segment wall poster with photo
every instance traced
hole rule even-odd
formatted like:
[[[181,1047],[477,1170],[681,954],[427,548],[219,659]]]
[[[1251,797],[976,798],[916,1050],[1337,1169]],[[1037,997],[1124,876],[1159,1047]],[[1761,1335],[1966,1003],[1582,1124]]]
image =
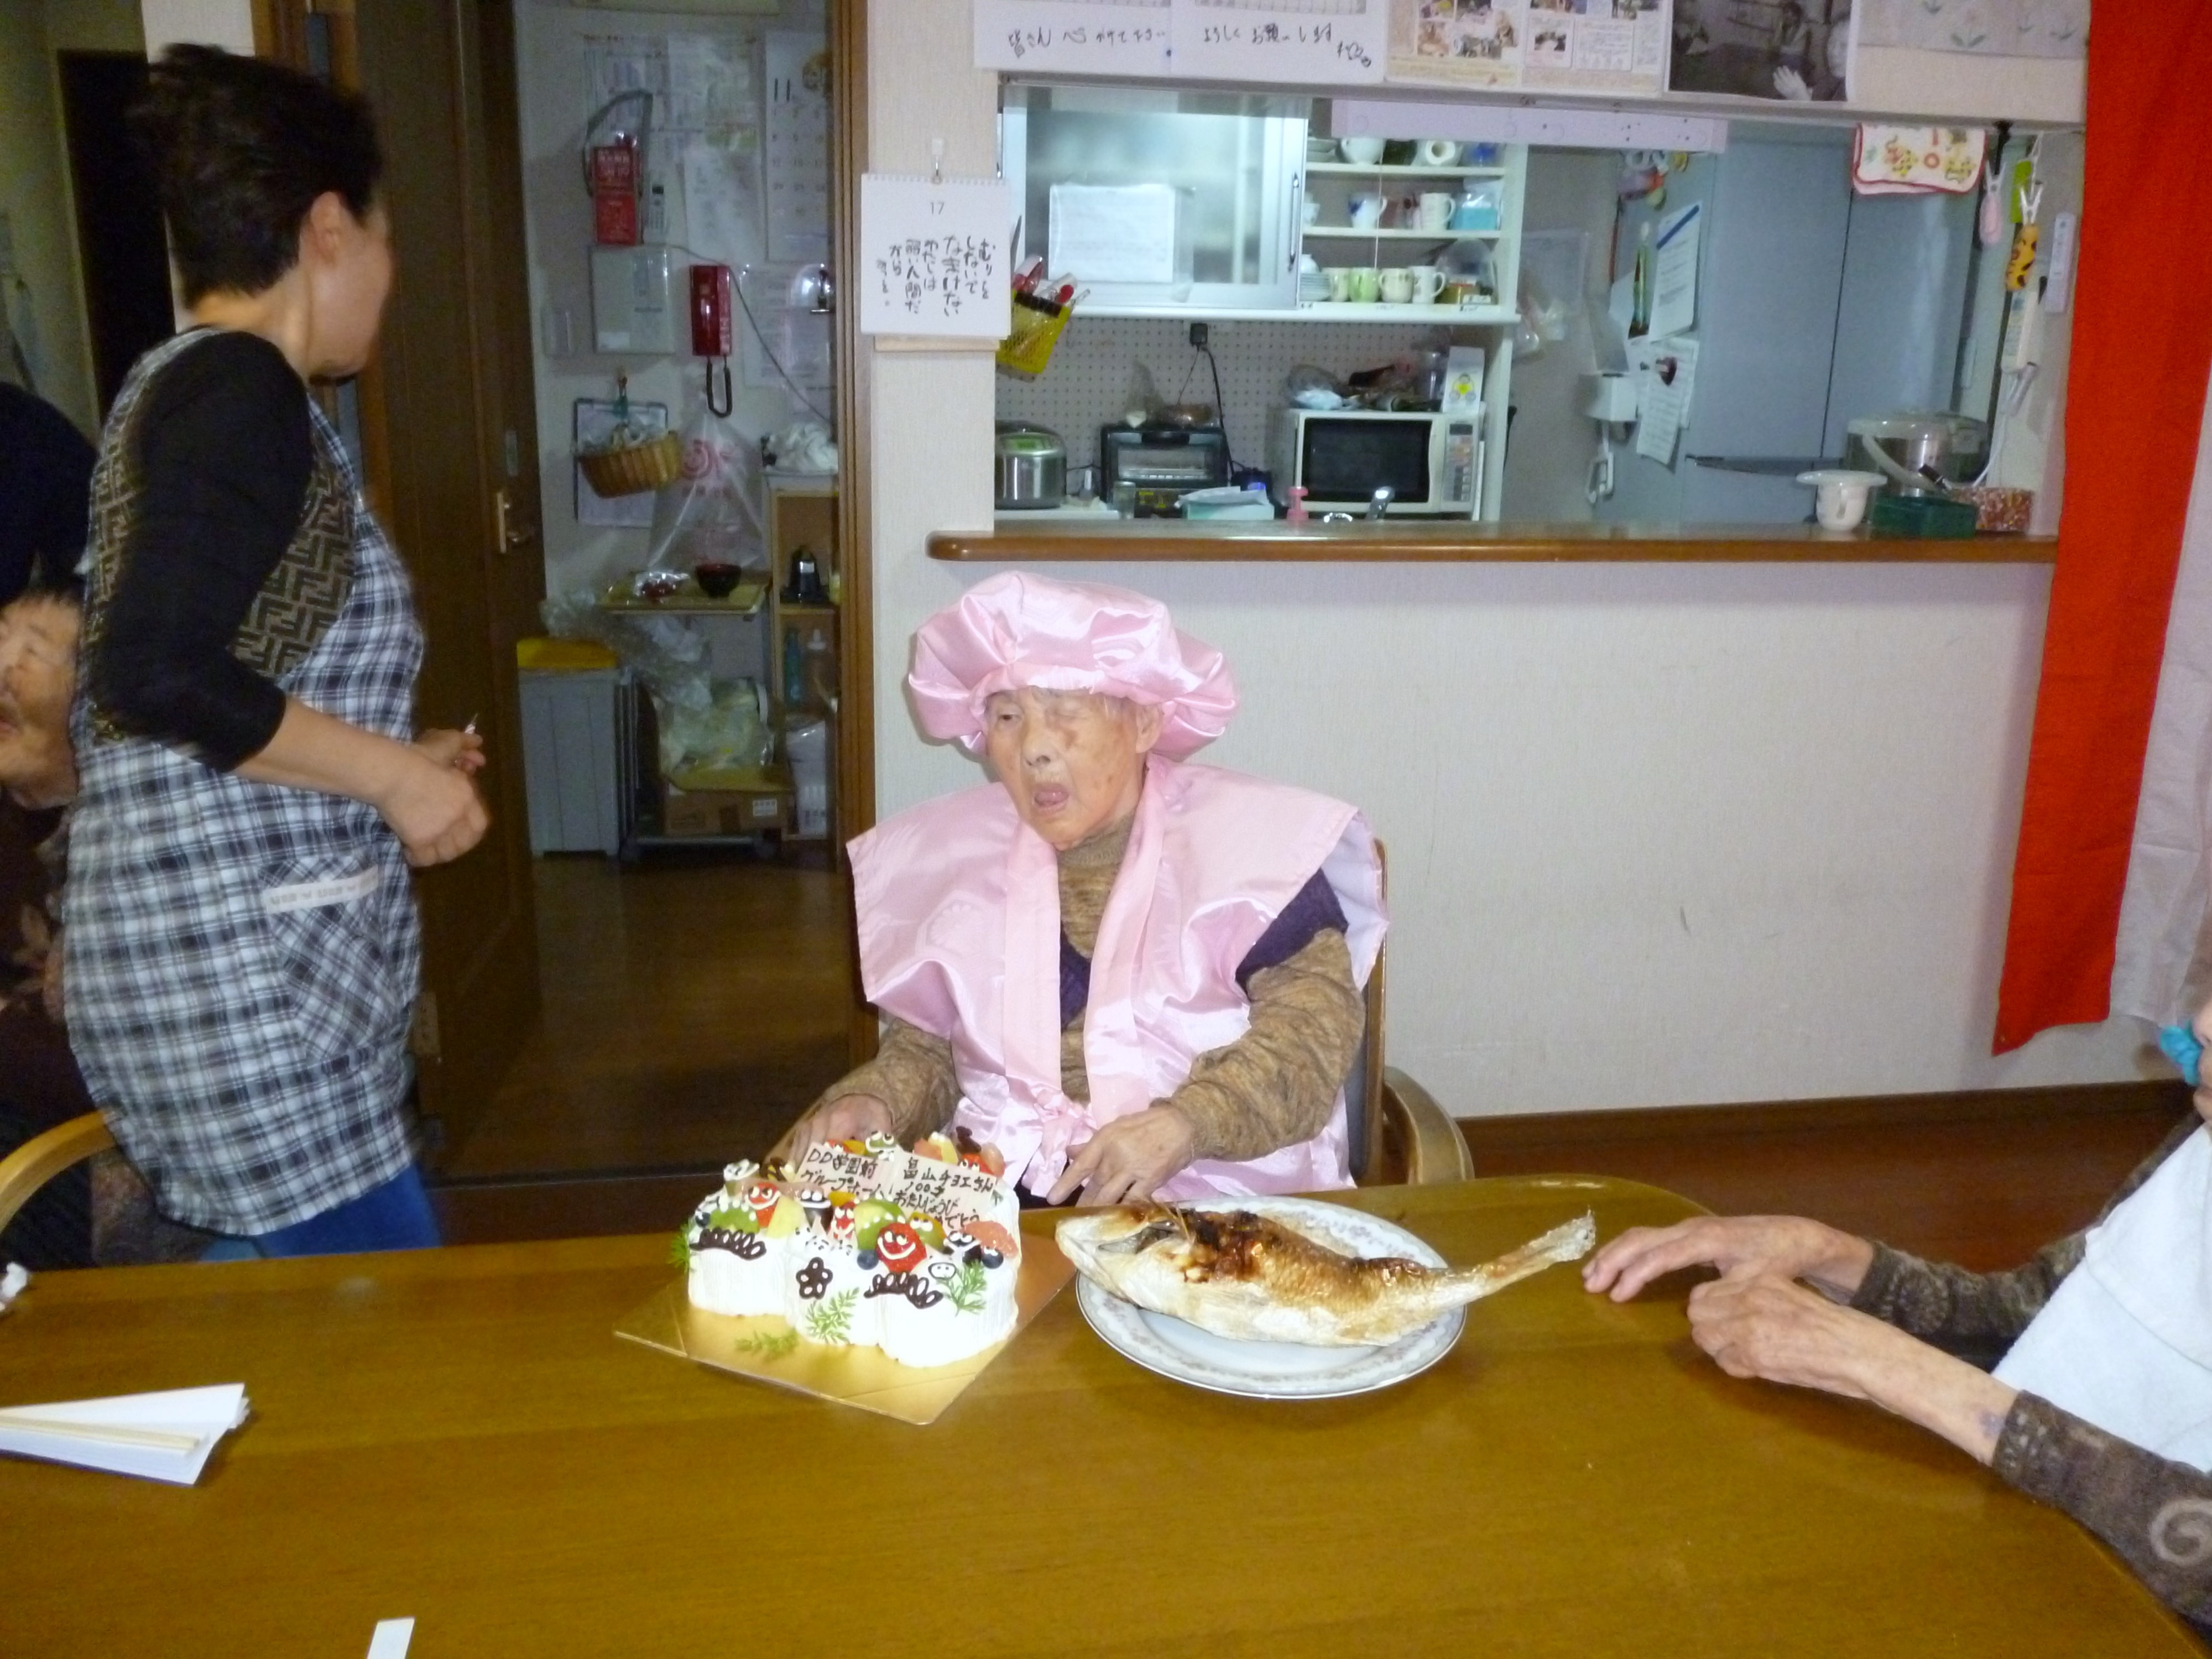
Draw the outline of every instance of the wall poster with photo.
[[[1668,89],[1675,93],[1731,94],[1791,101],[1842,100],[1847,96],[1846,82],[1851,47],[1852,0],[1674,0]]]
[[[1669,37],[1670,0],[1392,0],[1387,78],[1394,82],[1654,96],[1664,88]]]

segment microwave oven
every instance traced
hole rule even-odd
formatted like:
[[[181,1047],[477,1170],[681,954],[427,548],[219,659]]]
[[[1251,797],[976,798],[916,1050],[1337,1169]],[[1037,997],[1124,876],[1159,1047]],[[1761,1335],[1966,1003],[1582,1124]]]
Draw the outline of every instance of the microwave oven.
[[[1304,486],[1308,508],[1364,509],[1378,487],[1387,485],[1393,490],[1390,514],[1475,517],[1480,512],[1482,449],[1480,411],[1322,410],[1279,408],[1270,422],[1271,492],[1279,504],[1288,504],[1291,486]]]

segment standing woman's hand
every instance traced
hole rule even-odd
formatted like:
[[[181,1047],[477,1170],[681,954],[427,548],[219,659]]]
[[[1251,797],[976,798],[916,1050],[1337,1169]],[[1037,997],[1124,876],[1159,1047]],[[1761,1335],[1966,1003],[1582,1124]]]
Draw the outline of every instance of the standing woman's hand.
[[[403,749],[407,759],[395,768],[389,787],[373,803],[402,842],[409,864],[421,868],[450,861],[470,851],[482,838],[489,827],[489,817],[471,776],[483,763],[481,742],[474,734],[432,731]]]
[[[483,739],[475,731],[433,728],[419,732],[413,745],[439,764],[455,769],[472,776],[482,770],[485,763]]]

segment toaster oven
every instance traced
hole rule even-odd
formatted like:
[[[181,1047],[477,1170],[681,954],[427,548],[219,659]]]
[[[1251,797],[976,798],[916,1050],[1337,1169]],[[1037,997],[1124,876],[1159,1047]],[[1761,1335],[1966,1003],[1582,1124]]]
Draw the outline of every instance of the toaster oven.
[[[1103,428],[1099,441],[1099,495],[1109,502],[1115,499],[1116,486],[1126,482],[1134,487],[1136,517],[1154,518],[1177,516],[1181,497],[1191,491],[1223,486],[1229,483],[1229,454],[1224,434],[1219,427],[1129,426],[1125,423]]]

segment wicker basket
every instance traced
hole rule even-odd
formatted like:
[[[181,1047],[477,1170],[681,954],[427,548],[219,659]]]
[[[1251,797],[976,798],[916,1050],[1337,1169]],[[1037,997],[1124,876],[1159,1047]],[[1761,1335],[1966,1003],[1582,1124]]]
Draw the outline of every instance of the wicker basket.
[[[621,496],[657,489],[677,480],[682,475],[683,446],[675,433],[664,433],[645,442],[578,456],[579,462],[593,490],[602,497]]]

